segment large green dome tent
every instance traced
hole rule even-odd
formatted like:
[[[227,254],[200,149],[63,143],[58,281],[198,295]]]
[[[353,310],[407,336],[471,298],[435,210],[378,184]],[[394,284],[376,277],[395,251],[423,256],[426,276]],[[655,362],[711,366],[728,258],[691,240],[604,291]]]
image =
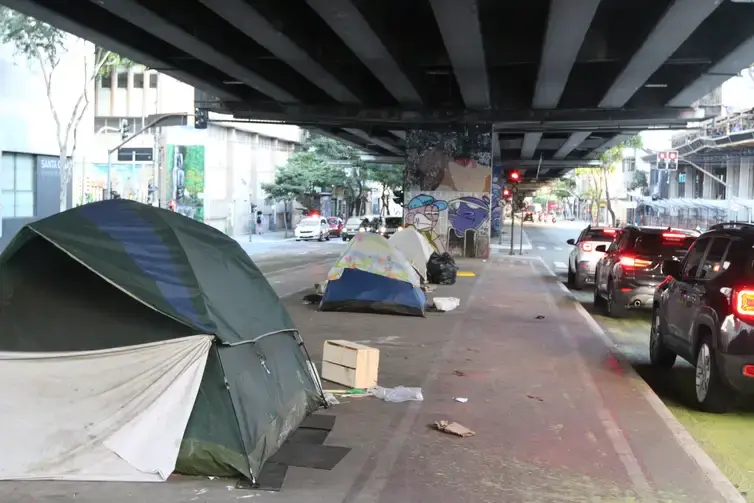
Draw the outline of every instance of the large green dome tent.
[[[26,225],[0,256],[0,381],[0,407],[15,419],[5,423],[0,435],[5,454],[0,461],[0,479],[163,480],[174,470],[190,475],[245,476],[252,479],[306,416],[323,405],[322,391],[293,322],[269,283],[237,242],[213,228],[179,214],[128,200],[110,200],[78,207]],[[15,462],[12,451],[16,444],[25,453]],[[169,435],[179,435],[168,445]]]

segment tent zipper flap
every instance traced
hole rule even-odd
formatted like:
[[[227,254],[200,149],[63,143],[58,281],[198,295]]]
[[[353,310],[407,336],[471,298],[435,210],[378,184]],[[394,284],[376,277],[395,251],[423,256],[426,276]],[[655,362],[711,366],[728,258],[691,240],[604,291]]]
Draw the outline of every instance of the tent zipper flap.
[[[252,486],[257,486],[257,482],[254,473],[252,473],[251,464],[249,457],[249,450],[245,443],[244,438],[239,421],[238,411],[237,410],[231,393],[226,371],[223,364],[222,358],[219,351],[216,351],[216,356],[224,377],[224,386],[228,395],[233,412],[234,418],[234,422],[236,426],[244,456],[243,457],[246,462],[248,473],[252,482]]]

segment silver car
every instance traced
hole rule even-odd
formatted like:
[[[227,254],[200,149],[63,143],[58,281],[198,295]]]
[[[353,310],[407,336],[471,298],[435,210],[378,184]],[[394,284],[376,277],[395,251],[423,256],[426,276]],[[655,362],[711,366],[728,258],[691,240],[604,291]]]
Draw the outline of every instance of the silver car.
[[[579,289],[588,284],[594,284],[596,265],[605,253],[594,250],[601,245],[609,245],[614,239],[617,233],[617,229],[606,227],[592,227],[591,225],[584,229],[576,240],[570,239],[566,242],[573,247],[569,256],[568,269],[568,285],[575,289]]]

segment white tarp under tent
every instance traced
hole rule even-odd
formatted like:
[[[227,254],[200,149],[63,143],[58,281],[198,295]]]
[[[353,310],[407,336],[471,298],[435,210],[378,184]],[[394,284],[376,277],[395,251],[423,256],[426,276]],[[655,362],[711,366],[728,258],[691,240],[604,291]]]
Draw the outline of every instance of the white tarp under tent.
[[[193,336],[183,338],[123,348],[82,352],[42,353],[0,352],[0,410],[5,411],[0,436],[3,454],[0,458],[0,479],[30,480],[39,479],[162,482],[173,472],[181,443],[203,376],[208,353],[214,336]]]

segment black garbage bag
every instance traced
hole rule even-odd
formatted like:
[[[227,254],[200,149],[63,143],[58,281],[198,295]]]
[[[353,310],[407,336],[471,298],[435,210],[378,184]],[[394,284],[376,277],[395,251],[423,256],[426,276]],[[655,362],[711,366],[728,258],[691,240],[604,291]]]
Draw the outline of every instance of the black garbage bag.
[[[429,283],[443,285],[450,285],[455,284],[458,269],[452,256],[446,252],[441,255],[435,251],[430,257],[427,263],[427,279]]]

